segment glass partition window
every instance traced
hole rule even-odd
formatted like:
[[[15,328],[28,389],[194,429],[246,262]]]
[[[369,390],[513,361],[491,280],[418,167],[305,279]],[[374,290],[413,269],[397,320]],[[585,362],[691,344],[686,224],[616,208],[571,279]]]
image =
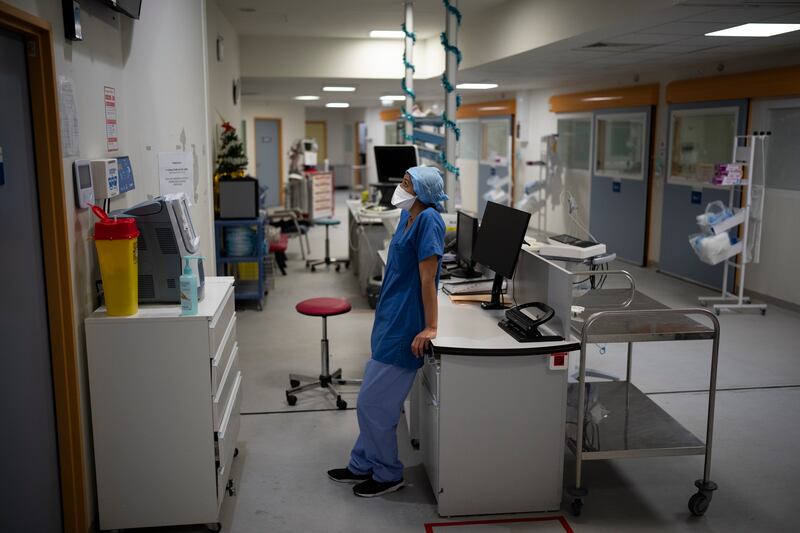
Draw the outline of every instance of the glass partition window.
[[[709,183],[713,177],[714,164],[727,163],[732,159],[734,137],[736,136],[739,109],[734,107],[685,110],[676,110],[671,113],[670,130],[670,139],[669,174],[671,182]]]
[[[598,115],[596,123],[596,151],[595,174],[604,177],[644,180],[646,133],[646,114],[642,113],[631,114]]]
[[[481,143],[482,141],[481,160],[494,163],[499,161],[500,164],[507,164],[510,153],[511,139],[511,131],[510,120],[485,120],[480,122],[482,131]]]
[[[461,132],[460,139],[457,144],[458,158],[468,160],[479,160],[481,134],[480,123],[476,120],[458,120],[457,125]]]
[[[591,135],[592,122],[590,117],[583,117],[579,118],[559,118],[557,122],[557,149],[558,159],[562,166],[568,169],[588,171],[590,167]]]
[[[398,133],[398,127],[396,123],[392,122],[392,123],[385,124],[385,135],[384,144],[399,144]]]

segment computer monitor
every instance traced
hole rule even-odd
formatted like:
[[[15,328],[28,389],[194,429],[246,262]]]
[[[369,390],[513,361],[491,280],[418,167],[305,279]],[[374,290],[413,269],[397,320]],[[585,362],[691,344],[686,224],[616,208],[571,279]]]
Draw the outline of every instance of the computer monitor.
[[[472,279],[482,275],[474,269],[475,262],[473,258],[473,251],[478,232],[478,219],[463,211],[458,211],[457,216],[456,257],[460,268],[448,272],[455,277]]]
[[[418,158],[417,147],[412,145],[383,145],[374,147],[375,158],[378,180],[382,183],[398,183],[402,181],[407,169],[418,165]]]
[[[531,213],[519,210],[490,201],[486,206],[478,234],[473,256],[474,260],[486,266],[495,272],[491,301],[482,303],[483,309],[502,309],[501,296],[503,278],[511,279],[514,273],[519,253],[527,231]]]

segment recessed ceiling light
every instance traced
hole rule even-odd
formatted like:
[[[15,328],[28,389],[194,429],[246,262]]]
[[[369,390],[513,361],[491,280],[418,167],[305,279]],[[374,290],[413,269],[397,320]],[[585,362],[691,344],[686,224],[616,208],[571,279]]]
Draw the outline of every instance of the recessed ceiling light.
[[[401,39],[405,37],[404,32],[399,30],[371,30],[368,35],[372,38],[378,38]]]
[[[498,87],[498,84],[494,83],[460,83],[462,84],[457,84],[456,89],[472,89],[481,90],[492,89]]]
[[[618,100],[622,99],[622,96],[599,96],[595,97],[592,97],[582,98],[582,101],[587,102],[596,102],[607,101]]]
[[[332,102],[325,104],[325,107],[330,108],[349,108],[350,104],[348,103]]]
[[[380,97],[381,102],[382,101],[405,101],[406,97],[403,95],[385,95]]]
[[[310,101],[319,100],[320,98],[319,96],[313,95],[302,95],[298,96],[295,96],[294,99],[297,100],[306,101]]]
[[[350,86],[325,86],[322,91],[329,92],[354,92],[357,88]]]
[[[749,23],[705,34],[706,36],[729,37],[767,37],[800,30],[800,24],[770,23]]]

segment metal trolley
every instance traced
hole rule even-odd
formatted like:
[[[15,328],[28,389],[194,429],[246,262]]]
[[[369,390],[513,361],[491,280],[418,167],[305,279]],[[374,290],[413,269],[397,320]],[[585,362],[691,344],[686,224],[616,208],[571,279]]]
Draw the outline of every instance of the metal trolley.
[[[704,309],[669,309],[635,290],[629,275],[634,296],[623,305],[624,309],[605,310],[591,313],[580,328],[581,345],[577,402],[568,406],[568,420],[575,421],[574,436],[568,436],[567,445],[575,455],[575,485],[568,488],[569,495],[573,498],[571,506],[574,515],[579,516],[587,491],[582,479],[583,461],[609,459],[688,455],[705,455],[703,477],[694,482],[698,490],[689,500],[688,507],[693,515],[700,516],[706,512],[717,486],[710,478],[710,472],[719,344],[719,322],[714,314]],[[681,341],[686,340],[713,340],[710,377],[706,439],[705,444],[630,382],[634,343],[654,341]],[[587,345],[595,343],[627,343],[626,381],[594,382],[586,383],[586,365]],[[607,417],[602,420],[602,428],[587,418],[587,396],[591,397],[607,409]],[[692,319],[704,315],[711,323],[710,327]],[[594,303],[608,302],[607,295],[598,295]],[[618,295],[628,290],[610,289]]]

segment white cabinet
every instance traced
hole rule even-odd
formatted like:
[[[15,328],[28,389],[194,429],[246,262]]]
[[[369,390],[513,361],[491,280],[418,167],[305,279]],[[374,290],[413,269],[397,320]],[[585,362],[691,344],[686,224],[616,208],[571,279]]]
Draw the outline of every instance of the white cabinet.
[[[420,447],[424,466],[437,501],[437,511],[442,516],[536,512],[558,510],[561,502],[563,469],[566,396],[566,371],[548,369],[549,355],[504,356],[500,355],[472,356],[441,354],[441,363],[428,359],[423,369],[421,397]]]
[[[108,317],[102,307],[85,320],[94,451],[100,524],[100,529],[119,529],[189,524],[216,523],[229,479],[238,436],[242,395],[242,375],[239,369],[237,334],[232,277],[208,277],[204,297],[195,316],[180,316],[180,307],[175,305],[141,305],[138,314],[130,317]]]

